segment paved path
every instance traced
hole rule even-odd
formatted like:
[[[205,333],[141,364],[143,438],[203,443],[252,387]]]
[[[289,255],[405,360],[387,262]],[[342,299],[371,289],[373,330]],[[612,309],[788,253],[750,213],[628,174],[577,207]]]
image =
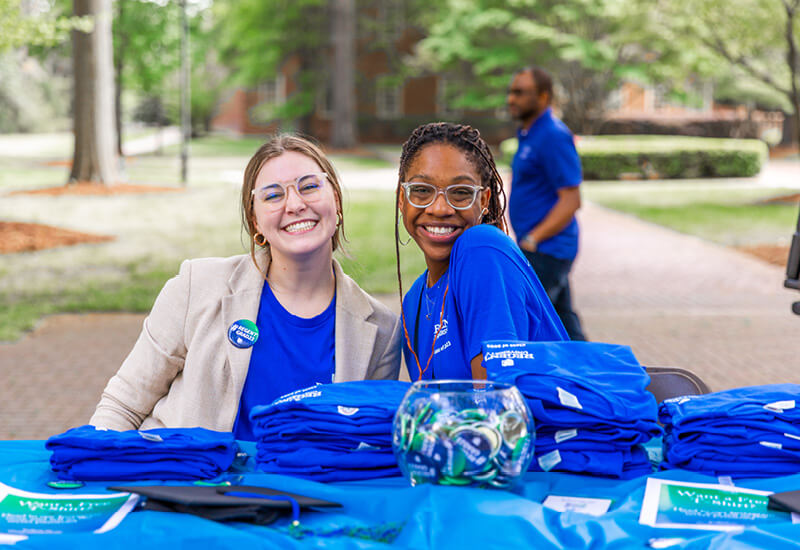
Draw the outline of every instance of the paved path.
[[[590,339],[631,345],[642,364],[679,366],[693,370],[714,389],[773,382],[800,382],[800,318],[790,313],[790,305],[800,294],[782,288],[783,270],[738,252],[588,204],[579,213],[583,229],[582,249],[573,277],[577,304]],[[0,439],[44,438],[87,421],[108,378],[114,373],[136,339],[144,316],[135,314],[55,315],[44,320],[38,329],[16,344],[0,345]],[[396,297],[385,296],[387,304],[397,309]]]
[[[647,223],[626,215],[590,205],[579,213],[583,229],[582,248],[573,276],[578,311],[583,316],[589,339],[630,345],[641,363],[648,365],[666,365],[687,368],[698,374],[715,390],[747,385],[782,382],[800,382],[800,317],[791,313],[791,302],[800,299],[800,293],[783,288],[784,270],[739,252]]]
[[[123,152],[125,156],[132,156],[145,154],[153,152],[170,145],[181,143],[181,133],[180,128],[173,126],[165,126],[155,131],[155,133],[128,140],[123,143]]]

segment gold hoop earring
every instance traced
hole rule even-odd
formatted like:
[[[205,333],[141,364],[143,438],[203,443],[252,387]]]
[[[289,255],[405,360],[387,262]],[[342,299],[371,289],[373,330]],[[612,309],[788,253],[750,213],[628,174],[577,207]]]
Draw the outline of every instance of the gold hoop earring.
[[[259,232],[253,235],[253,242],[258,246],[263,247],[267,244],[267,240],[265,236]]]
[[[342,226],[343,222],[343,215],[341,211],[337,211],[337,227],[338,227]]]

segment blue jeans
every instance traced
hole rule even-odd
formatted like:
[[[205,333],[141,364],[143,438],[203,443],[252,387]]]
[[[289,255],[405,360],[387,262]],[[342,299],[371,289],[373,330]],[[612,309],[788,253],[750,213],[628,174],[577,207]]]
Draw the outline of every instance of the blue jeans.
[[[554,257],[540,252],[530,252],[521,250],[533,268],[551,301],[571,340],[576,341],[585,341],[586,339],[583,333],[580,320],[572,306],[569,276],[573,261]]]

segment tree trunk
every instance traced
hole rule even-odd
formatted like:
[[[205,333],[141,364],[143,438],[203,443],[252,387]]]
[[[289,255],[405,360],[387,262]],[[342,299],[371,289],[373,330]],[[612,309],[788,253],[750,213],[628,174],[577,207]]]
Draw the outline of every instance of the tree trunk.
[[[73,0],[73,11],[76,16],[91,15],[94,19],[94,29],[88,33],[72,30],[74,87],[74,117],[73,130],[75,139],[72,169],[69,178],[69,183],[90,182],[101,184],[112,184],[117,178],[116,132],[114,126],[114,108],[111,18],[111,0]]]
[[[117,41],[117,46],[114,51],[115,79],[115,84],[114,97],[116,138],[117,150],[117,154],[121,157],[123,156],[122,143],[122,103],[121,99],[122,93],[122,75],[124,64],[125,49],[127,38],[121,30],[118,36],[114,37]],[[124,0],[116,0],[117,12],[116,17],[120,24],[119,29],[122,29],[122,22],[124,15]]]
[[[791,102],[793,107],[793,111],[792,115],[794,135],[792,136],[792,140],[794,145],[800,147],[800,95],[795,94],[789,98]]]
[[[798,49],[794,34],[794,22],[796,14],[797,2],[794,5],[784,4],[787,16],[785,35],[787,42],[787,64],[789,69],[790,83],[790,100],[793,106],[794,132],[793,140],[796,145],[800,146],[800,92],[798,85],[800,66],[798,62]]]
[[[306,47],[301,47],[299,51],[299,61],[300,67],[295,77],[299,91],[303,93],[309,85],[310,79],[308,75],[314,74],[315,62],[319,56],[319,51]],[[296,120],[296,130],[301,134],[313,134],[311,122],[314,105],[312,104],[308,110],[303,112]],[[324,80],[319,86],[325,87]],[[315,74],[323,74],[321,71]]]
[[[334,53],[333,68],[333,113],[331,139],[332,145],[339,148],[353,148],[357,142],[355,92],[355,42],[356,34],[355,23],[356,19],[355,0],[332,0],[333,14],[331,28],[331,35]]]

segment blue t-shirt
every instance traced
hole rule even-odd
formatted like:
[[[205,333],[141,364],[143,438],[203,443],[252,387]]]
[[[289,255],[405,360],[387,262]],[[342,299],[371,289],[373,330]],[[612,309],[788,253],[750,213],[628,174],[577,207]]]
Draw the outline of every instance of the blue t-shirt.
[[[198,427],[120,431],[99,429],[93,426],[84,425],[49,438],[44,446],[52,452],[50,460],[51,467],[59,479],[74,480],[181,480],[204,479],[215,477],[230,467],[236,455],[237,446],[230,432],[217,432]]]
[[[800,385],[786,383],[738,388],[708,394],[678,397],[666,400],[660,405],[659,416],[665,427],[666,434],[664,438],[665,466],[682,468],[712,475],[729,475],[735,477],[767,477],[800,472],[800,409],[797,405],[800,394]]]
[[[430,288],[426,287],[427,271],[418,278],[403,299],[403,313],[410,340],[417,354],[421,368],[425,369],[432,350],[434,333],[438,330],[433,358],[422,379],[468,379],[472,378],[470,360],[481,353],[481,344],[484,340],[511,339],[534,341],[558,341],[569,340],[565,330],[531,266],[511,239],[494,226],[480,225],[466,230],[457,240],[452,248],[448,271]],[[416,361],[405,342],[404,353],[411,380],[420,379]],[[446,288],[447,295],[444,301],[444,314],[439,328],[443,300]]]
[[[577,186],[582,182],[582,168],[571,131],[547,108],[528,130],[518,130],[518,148],[512,162],[512,186],[509,201],[509,213],[512,227],[518,239],[522,239],[544,218],[558,201],[558,189]],[[575,217],[559,234],[538,243],[537,251],[562,259],[575,259],[578,247],[578,225]]]
[[[253,406],[270,404],[275,399],[293,391],[319,383],[332,383],[335,370],[335,297],[325,311],[312,318],[304,318],[293,315],[278,302],[267,282],[265,281],[256,322],[260,335],[253,348],[247,375],[241,396],[239,410],[233,431],[238,440],[255,441],[249,414]]]

